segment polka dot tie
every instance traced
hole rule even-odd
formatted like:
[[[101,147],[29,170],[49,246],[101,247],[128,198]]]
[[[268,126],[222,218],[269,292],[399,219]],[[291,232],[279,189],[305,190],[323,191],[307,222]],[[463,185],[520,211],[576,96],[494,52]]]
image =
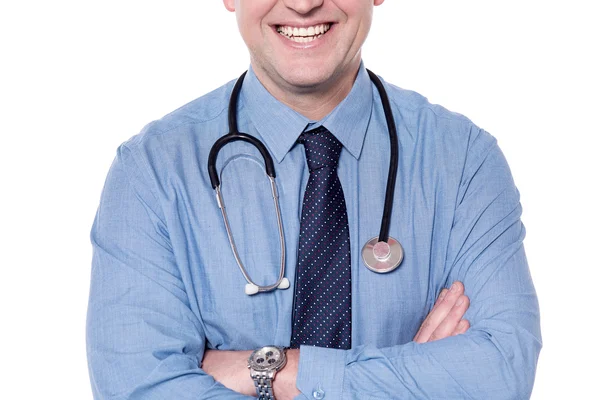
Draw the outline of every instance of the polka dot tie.
[[[296,348],[303,344],[332,348],[349,349],[351,345],[351,289],[350,244],[347,211],[342,188],[337,173],[337,168],[342,145],[327,129],[322,127],[301,134],[299,141],[304,145],[310,174],[303,201],[300,231],[291,346]]]

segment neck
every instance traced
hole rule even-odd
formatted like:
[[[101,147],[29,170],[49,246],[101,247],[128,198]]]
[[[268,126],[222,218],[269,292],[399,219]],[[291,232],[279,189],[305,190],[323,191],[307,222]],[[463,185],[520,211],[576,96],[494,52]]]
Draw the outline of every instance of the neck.
[[[343,73],[338,76],[333,76],[327,81],[313,86],[301,87],[297,87],[290,85],[278,85],[272,80],[262,71],[258,68],[253,68],[256,75],[259,80],[267,90],[272,95],[279,101],[311,120],[316,121],[320,120],[326,116],[339,104],[344,100],[351,90],[357,75],[360,64],[360,57],[357,64],[347,73]]]

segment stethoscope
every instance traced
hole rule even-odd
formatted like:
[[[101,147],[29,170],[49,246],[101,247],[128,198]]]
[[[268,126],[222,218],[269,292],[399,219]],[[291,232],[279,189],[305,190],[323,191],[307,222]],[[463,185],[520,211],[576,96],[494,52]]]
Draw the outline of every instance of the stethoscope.
[[[234,256],[240,270],[247,282],[245,286],[245,294],[252,295],[261,292],[269,292],[276,289],[288,289],[291,283],[285,276],[285,242],[277,190],[275,180],[276,175],[272,158],[263,143],[255,137],[238,131],[236,111],[239,96],[246,71],[237,80],[230,98],[228,113],[229,133],[218,139],[211,148],[208,160],[208,171],[212,187],[215,191],[218,206],[221,211],[230,245]],[[254,146],[261,154],[264,160],[266,173],[270,181],[272,195],[276,212],[280,242],[280,268],[278,280],[274,284],[263,286],[257,285],[250,277],[240,258],[232,235],[221,191],[219,178],[216,166],[216,162],[219,151],[227,144],[235,141],[244,141]],[[395,239],[389,236],[389,229],[398,164],[398,142],[396,128],[387,94],[379,78],[369,70],[367,70],[371,80],[376,87],[380,95],[390,138],[390,161],[383,213],[379,235],[369,240],[362,249],[362,256],[365,266],[370,270],[377,273],[386,273],[395,270],[402,262],[404,254],[401,244]]]

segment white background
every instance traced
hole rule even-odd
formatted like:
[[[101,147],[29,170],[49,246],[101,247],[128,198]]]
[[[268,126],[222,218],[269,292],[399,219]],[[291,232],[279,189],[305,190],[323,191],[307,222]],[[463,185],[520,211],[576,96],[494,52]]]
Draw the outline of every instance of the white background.
[[[3,2],[0,8],[0,297],[2,383],[0,389],[1,399],[91,399],[85,353],[85,324],[91,257],[89,233],[104,180],[118,145],[139,131],[145,124],[238,76],[248,65],[248,57],[237,31],[234,15],[225,11],[220,0],[141,0],[61,1]],[[374,25],[363,54],[366,66],[396,85],[418,91],[436,103],[463,114],[496,136],[509,162],[522,197],[524,223],[528,229],[526,248],[541,307],[544,345],[532,399],[566,398],[587,399],[597,392],[599,348],[597,315],[599,274],[599,139],[599,14],[590,1],[387,1],[375,11]]]

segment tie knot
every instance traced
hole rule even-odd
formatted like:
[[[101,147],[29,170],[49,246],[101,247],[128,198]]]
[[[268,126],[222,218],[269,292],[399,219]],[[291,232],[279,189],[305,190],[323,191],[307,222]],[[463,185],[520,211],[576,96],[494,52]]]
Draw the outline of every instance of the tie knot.
[[[308,166],[311,173],[316,170],[326,167],[330,167],[337,168],[338,163],[342,148],[342,144],[337,140],[333,134],[323,127],[302,133],[299,138],[299,142],[303,144],[305,148],[306,157]]]

